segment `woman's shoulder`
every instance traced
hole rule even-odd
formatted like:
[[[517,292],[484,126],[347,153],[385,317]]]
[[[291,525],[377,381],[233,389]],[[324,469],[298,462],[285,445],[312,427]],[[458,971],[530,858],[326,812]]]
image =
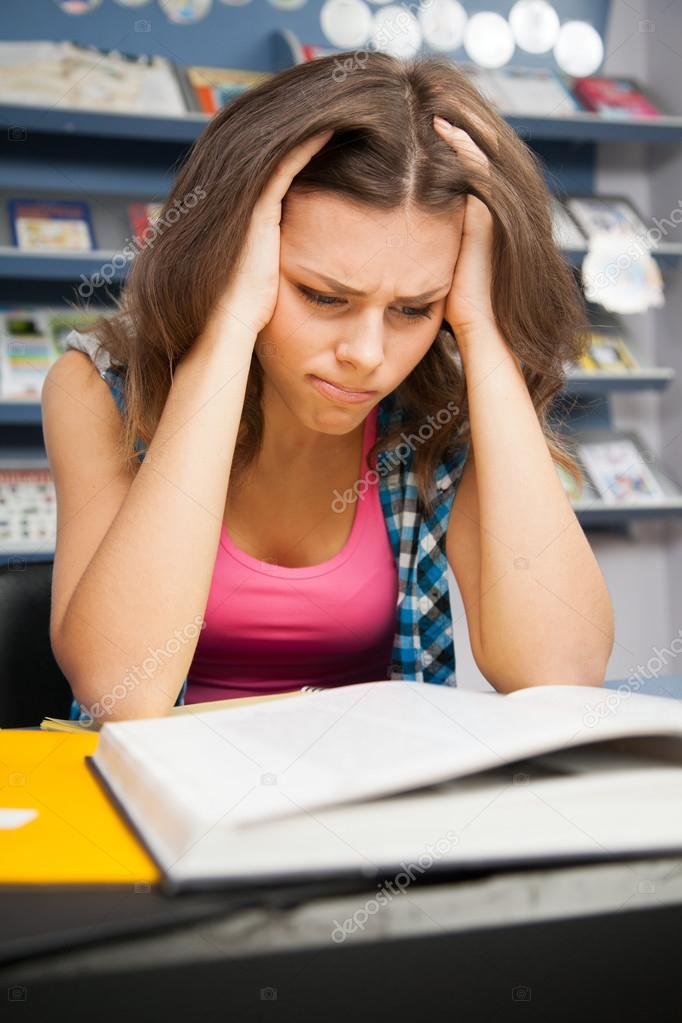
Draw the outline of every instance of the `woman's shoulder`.
[[[112,366],[109,352],[102,346],[95,333],[82,333],[74,329],[66,336],[65,351],[72,350],[78,350],[88,355],[102,377]]]

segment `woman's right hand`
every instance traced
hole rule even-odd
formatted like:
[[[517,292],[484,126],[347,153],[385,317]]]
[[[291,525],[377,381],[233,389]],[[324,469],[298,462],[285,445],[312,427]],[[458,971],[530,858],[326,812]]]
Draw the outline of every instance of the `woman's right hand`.
[[[295,176],[323,146],[334,133],[331,129],[315,135],[296,146],[284,156],[267,182],[254,206],[246,239],[225,291],[219,296],[214,313],[223,322],[240,323],[254,332],[254,338],[271,319],[275,309],[279,286],[280,242],[280,225],[283,200]]]

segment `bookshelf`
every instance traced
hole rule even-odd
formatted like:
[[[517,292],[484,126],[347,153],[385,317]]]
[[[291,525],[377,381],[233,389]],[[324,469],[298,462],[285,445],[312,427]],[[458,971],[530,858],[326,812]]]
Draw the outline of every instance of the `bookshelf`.
[[[0,303],[14,305],[54,302],[54,294],[72,298],[77,282],[97,274],[131,234],[126,208],[130,201],[162,201],[179,163],[210,120],[206,115],[191,113],[181,116],[148,116],[78,110],[0,105],[0,129],[8,138],[8,160],[0,169]],[[660,146],[663,153],[682,144],[682,117],[610,121],[598,115],[583,113],[554,117],[513,114],[505,119],[543,160],[550,182],[566,193],[594,193],[595,169],[600,151],[624,141],[648,152]],[[5,199],[13,194],[31,197],[88,198],[99,248],[86,253],[41,254],[22,252],[11,246]],[[648,392],[654,396],[667,390],[676,377],[671,366],[648,366],[626,375],[572,371],[556,409],[565,409],[571,429],[609,428],[612,424],[611,395]],[[575,513],[585,527],[627,532],[631,522],[682,515],[682,495],[671,489],[662,500],[645,505],[612,506],[597,500],[574,502]],[[38,402],[0,402],[0,444],[40,444],[41,416]],[[663,242],[651,253],[665,267],[676,267],[682,255],[682,242]],[[124,281],[127,268],[115,268],[108,285],[114,292]],[[577,269],[586,249],[565,250],[566,259]]]

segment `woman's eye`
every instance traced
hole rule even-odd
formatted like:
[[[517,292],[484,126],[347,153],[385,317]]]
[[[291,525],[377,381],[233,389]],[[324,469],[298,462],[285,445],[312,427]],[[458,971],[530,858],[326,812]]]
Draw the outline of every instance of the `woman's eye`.
[[[298,288],[302,295],[308,302],[318,306],[335,306],[343,303],[343,300],[331,296],[327,296],[316,293],[303,288]],[[432,314],[432,304],[424,307],[406,307],[404,306],[399,308],[399,315],[406,319],[430,318]]]

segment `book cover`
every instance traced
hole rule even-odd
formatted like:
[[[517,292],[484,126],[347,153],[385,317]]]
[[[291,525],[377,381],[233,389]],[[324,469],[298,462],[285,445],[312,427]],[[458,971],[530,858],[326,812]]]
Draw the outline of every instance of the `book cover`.
[[[585,235],[589,238],[598,233],[645,235],[647,230],[642,220],[627,198],[590,195],[586,196],[569,196],[566,200],[567,208]]]
[[[586,237],[567,209],[555,195],[551,197],[554,241],[559,247],[565,250],[583,250],[586,245]]]
[[[160,216],[163,204],[151,202],[149,203],[139,202],[129,204],[128,209],[129,217],[134,237],[137,242],[141,244],[145,242],[145,233],[147,229],[153,226]]]
[[[505,114],[556,117],[570,115],[583,109],[581,105],[562,76],[550,68],[505,67],[498,69],[484,68],[469,62],[458,63],[458,67],[468,75],[472,82],[485,98]]]
[[[639,364],[625,342],[621,337],[592,332],[591,338],[588,350],[582,355],[578,361],[580,368],[592,372],[626,372],[640,368]]]
[[[78,251],[90,251],[96,247],[88,203],[80,201],[67,200],[21,199],[8,199],[8,206],[13,242],[20,250],[41,252]]]
[[[96,322],[103,316],[109,315],[115,311],[109,308],[104,308],[99,312],[90,312],[75,310],[66,310],[50,311],[47,321],[49,332],[53,342],[59,354],[66,352],[66,339],[73,330],[80,331]]]
[[[610,506],[622,503],[642,503],[659,500],[666,496],[633,441],[627,438],[615,438],[609,441],[583,442],[578,445],[578,453],[601,499]]]
[[[56,497],[50,469],[27,468],[0,469],[0,553],[5,555],[54,552],[56,532]]]
[[[72,41],[52,42],[18,42],[0,42],[0,90],[4,103],[104,111],[108,113],[137,113],[147,115],[181,116],[186,112],[182,92],[170,61],[158,55],[136,55]]]
[[[650,99],[635,81],[623,77],[612,78],[601,76],[590,76],[578,80],[574,86],[574,93],[586,109],[612,119],[628,119],[638,117],[657,117],[663,113]]]
[[[39,402],[43,383],[48,370],[60,354],[49,329],[47,310],[35,307],[7,308],[0,310],[0,399],[4,401]]]
[[[185,69],[187,81],[194,94],[199,110],[206,114],[212,115],[232,100],[247,90],[258,85],[272,77],[272,73],[229,68],[223,68],[199,66],[190,66]]]

